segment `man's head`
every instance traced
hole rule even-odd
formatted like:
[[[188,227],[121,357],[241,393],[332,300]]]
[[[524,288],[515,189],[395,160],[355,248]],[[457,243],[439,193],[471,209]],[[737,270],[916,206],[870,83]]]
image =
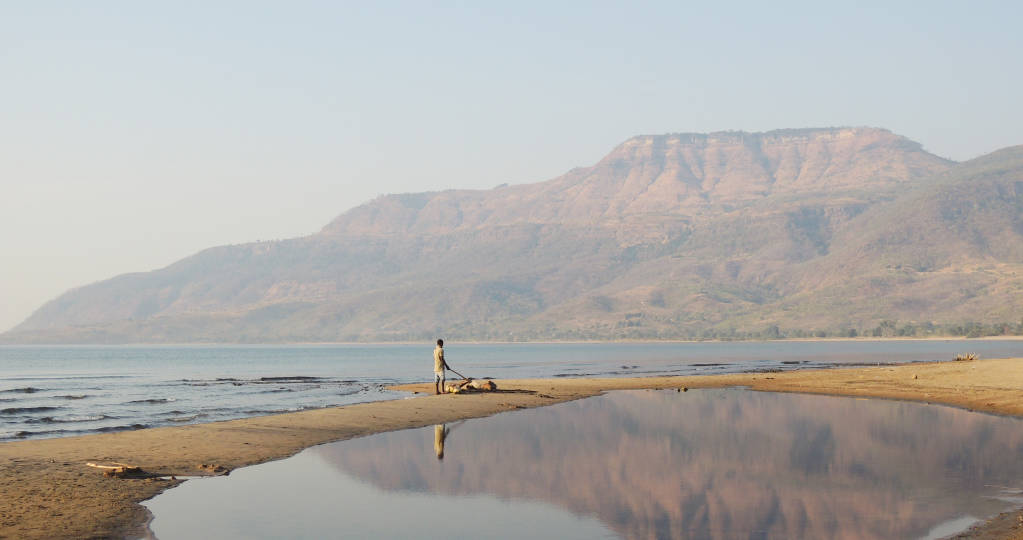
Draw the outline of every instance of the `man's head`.
[[[442,339],[438,339],[436,343],[438,347],[443,347],[444,343]]]

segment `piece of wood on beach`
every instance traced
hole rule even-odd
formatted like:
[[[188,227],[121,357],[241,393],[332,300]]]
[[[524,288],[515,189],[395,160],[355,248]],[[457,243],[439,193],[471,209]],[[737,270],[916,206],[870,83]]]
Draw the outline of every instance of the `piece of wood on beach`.
[[[113,465],[103,465],[87,461],[86,466],[104,470],[104,476],[111,477],[138,476],[146,473],[139,467],[123,463],[113,462]]]

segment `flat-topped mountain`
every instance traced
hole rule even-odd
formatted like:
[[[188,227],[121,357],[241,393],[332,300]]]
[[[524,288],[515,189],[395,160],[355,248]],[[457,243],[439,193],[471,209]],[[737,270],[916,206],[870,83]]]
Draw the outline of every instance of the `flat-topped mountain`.
[[[641,136],[629,139],[596,164],[544,182],[482,190],[460,190],[383,196],[342,214],[316,234],[296,239],[211,248],[155,272],[125,275],[70,291],[49,303],[0,339],[10,342],[250,342],[454,339],[592,339],[846,335],[865,332],[918,334],[971,323],[1020,325],[1018,307],[1023,297],[1023,147],[1010,148],[959,164],[925,152],[919,144],[880,128],[815,129]]]
[[[708,134],[675,134],[634,137],[619,146],[593,167],[576,169],[551,181],[479,191],[462,190],[384,196],[343,214],[324,228],[323,234],[436,234],[482,227],[534,223],[568,225],[618,224],[621,220],[640,217],[674,218],[747,206],[769,197],[823,195],[870,190],[887,190],[912,179],[946,170],[952,163],[922,150],[920,145],[885,130],[868,128],[782,130],[763,133],[723,132]]]

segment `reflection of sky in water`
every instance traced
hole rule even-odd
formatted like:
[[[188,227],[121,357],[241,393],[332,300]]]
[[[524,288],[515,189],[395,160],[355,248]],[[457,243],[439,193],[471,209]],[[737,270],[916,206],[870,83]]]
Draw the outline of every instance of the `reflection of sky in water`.
[[[620,536],[627,538],[922,538],[948,534],[1012,506],[1003,499],[1023,485],[1023,422],[944,407],[902,402],[726,390],[697,390],[684,393],[661,391],[616,392],[601,397],[452,424],[384,434],[312,448],[290,459],[240,470],[228,477],[189,482],[147,503],[155,515],[153,530],[163,540],[192,537],[425,537],[548,538]]]
[[[386,539],[431,538],[512,538],[554,538],[572,539],[615,538],[614,534],[594,518],[576,517],[555,507],[537,502],[505,500],[494,496],[437,497],[427,493],[389,492],[360,481],[332,467],[326,467],[318,455],[307,451],[289,459],[235,471],[229,476],[190,481],[146,503],[157,518],[150,526],[159,540],[208,538],[225,539],[333,538]]]

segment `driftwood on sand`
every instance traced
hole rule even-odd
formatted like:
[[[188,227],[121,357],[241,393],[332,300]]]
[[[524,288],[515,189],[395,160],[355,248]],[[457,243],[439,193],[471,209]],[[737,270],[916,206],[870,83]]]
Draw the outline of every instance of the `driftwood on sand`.
[[[146,474],[140,467],[117,462],[113,462],[113,465],[103,465],[87,461],[86,466],[104,470],[104,476],[111,477],[139,476]]]

